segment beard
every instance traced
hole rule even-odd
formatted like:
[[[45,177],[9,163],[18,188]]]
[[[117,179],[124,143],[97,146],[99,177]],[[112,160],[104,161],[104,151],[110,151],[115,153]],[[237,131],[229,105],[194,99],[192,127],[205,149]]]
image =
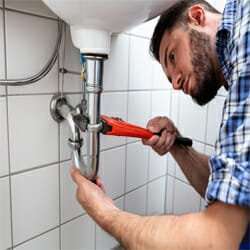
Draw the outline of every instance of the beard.
[[[210,38],[207,34],[191,29],[189,33],[191,60],[196,81],[196,88],[193,90],[191,90],[191,96],[195,102],[202,106],[206,104],[214,98],[219,88],[219,82],[216,76],[212,59],[211,52],[212,54],[212,49],[211,45]]]

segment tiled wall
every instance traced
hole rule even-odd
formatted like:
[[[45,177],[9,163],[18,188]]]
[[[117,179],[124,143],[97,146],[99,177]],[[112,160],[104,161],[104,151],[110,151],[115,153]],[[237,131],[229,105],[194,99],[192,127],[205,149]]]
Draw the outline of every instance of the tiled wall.
[[[62,50],[58,61],[50,73],[43,79],[33,85],[18,87],[0,87],[0,249],[109,249],[116,245],[116,241],[97,226],[86,214],[75,200],[75,187],[69,175],[70,159],[70,151],[67,144],[68,132],[67,124],[63,123],[59,125],[52,120],[49,110],[49,104],[52,96],[61,89],[62,78],[57,69],[64,64],[65,68],[76,71],[80,70],[79,51],[72,46],[68,28],[67,27],[65,61],[62,60]],[[171,90],[171,86],[164,77],[159,64],[150,57],[148,51],[149,39],[156,21],[154,20],[130,31],[112,37],[111,52],[109,60],[105,62],[104,83],[104,90],[101,109],[103,114],[121,117],[129,122],[145,127],[150,118],[159,115],[169,115],[184,135],[193,138],[195,149],[210,154],[213,150],[213,145],[216,138],[225,92],[221,91],[212,103],[201,108],[192,103],[191,99],[178,92]],[[147,215],[167,213],[172,214],[203,210],[203,201],[195,192],[171,157],[160,157],[149,148],[142,145],[141,141],[129,138],[101,136],[100,175],[109,196],[114,199],[118,207],[127,211]],[[9,0],[0,0],[0,78],[23,78],[38,72],[51,55],[56,40],[58,23],[55,15],[43,5],[41,1]],[[72,105],[79,103],[81,96],[80,77],[69,74],[64,76],[64,90]],[[222,1],[212,2],[221,9],[223,5]]]

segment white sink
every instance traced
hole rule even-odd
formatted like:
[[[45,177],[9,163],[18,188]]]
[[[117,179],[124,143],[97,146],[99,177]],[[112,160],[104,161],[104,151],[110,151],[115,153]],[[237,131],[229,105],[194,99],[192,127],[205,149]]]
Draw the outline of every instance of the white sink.
[[[110,44],[110,35],[114,32],[121,32],[129,29],[158,15],[178,0],[43,0],[46,5],[56,14],[67,23],[70,25],[71,30],[72,40],[75,46],[80,49],[82,53],[109,54]]]

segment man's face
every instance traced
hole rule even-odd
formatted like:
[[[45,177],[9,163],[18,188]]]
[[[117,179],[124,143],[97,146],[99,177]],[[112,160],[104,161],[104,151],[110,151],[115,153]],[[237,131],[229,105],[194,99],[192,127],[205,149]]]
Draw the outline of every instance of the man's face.
[[[216,78],[212,56],[212,49],[210,39],[207,34],[191,29],[184,31],[182,27],[175,29],[170,33],[165,32],[160,45],[160,62],[165,73],[169,80],[172,84],[174,89],[183,90],[185,94],[190,95],[199,105],[203,105],[209,102],[216,94],[219,87],[219,84]]]

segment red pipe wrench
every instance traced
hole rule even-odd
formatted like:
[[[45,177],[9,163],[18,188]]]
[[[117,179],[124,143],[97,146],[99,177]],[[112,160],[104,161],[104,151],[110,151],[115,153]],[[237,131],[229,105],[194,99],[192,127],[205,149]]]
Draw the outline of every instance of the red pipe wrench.
[[[110,135],[121,136],[132,137],[148,139],[152,137],[153,135],[157,135],[160,136],[161,132],[157,133],[153,133],[146,129],[135,125],[130,124],[126,122],[119,118],[110,117],[102,115],[101,114],[101,119],[102,127],[101,131],[103,134]],[[188,146],[192,146],[192,140],[188,138],[177,136],[175,142],[179,144],[182,144]]]

